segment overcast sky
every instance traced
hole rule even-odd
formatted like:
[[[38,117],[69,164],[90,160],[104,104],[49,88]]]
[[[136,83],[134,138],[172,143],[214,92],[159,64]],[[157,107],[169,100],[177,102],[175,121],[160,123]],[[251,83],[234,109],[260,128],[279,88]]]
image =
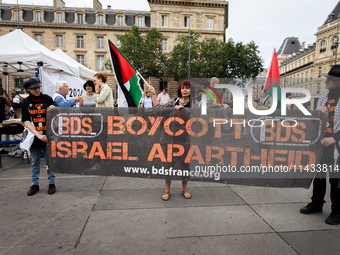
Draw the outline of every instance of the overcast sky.
[[[274,48],[279,49],[283,40],[287,37],[294,36],[298,37],[301,43],[305,41],[307,45],[315,42],[315,35],[317,28],[323,24],[328,16],[333,10],[339,0],[286,0],[282,1],[274,0],[229,0],[229,25],[227,29],[227,38],[233,38],[234,41],[247,43],[252,40],[259,46],[261,57],[265,60],[264,67],[268,68]],[[106,9],[107,5],[111,5],[113,9],[118,9],[149,10],[149,6],[147,0],[100,0],[104,9]],[[64,0],[66,7],[92,7],[93,0]],[[19,0],[19,4],[53,5],[53,0]],[[3,3],[17,3],[17,0],[2,0]]]

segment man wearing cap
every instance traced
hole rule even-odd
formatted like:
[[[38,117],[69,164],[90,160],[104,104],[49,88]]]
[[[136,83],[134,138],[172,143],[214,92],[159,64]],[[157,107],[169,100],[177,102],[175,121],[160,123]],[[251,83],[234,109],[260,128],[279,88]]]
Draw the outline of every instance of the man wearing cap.
[[[79,102],[80,98],[79,96],[76,96],[72,98],[69,100],[66,99],[66,95],[67,95],[69,90],[68,85],[66,81],[57,81],[55,85],[56,92],[53,96],[52,98],[56,107],[72,107],[74,106]]]
[[[24,83],[24,88],[29,92],[29,96],[22,101],[22,121],[29,130],[35,135],[33,144],[30,149],[31,161],[31,167],[32,185],[29,190],[27,194],[29,196],[34,195],[39,189],[40,161],[40,156],[42,151],[45,159],[45,163],[47,167],[48,179],[48,194],[52,194],[56,192],[55,181],[55,177],[54,173],[50,173],[47,165],[46,156],[46,143],[48,140],[46,134],[46,117],[48,108],[53,108],[54,106],[52,98],[49,96],[41,93],[41,86],[39,78],[35,77],[31,77],[26,79]],[[30,122],[32,121],[34,125]]]
[[[167,89],[168,88],[164,87],[162,92],[157,96],[157,99],[160,105],[164,105],[168,103],[170,100],[169,94],[167,93]]]
[[[328,112],[328,120],[327,118],[325,137],[321,141],[321,146],[324,146],[323,154],[320,161],[321,166],[324,164],[328,165],[329,175],[330,179],[329,180],[331,187],[331,192],[330,196],[331,200],[331,213],[325,221],[327,224],[334,225],[340,224],[340,184],[339,173],[334,172],[335,167],[339,167],[340,159],[339,155],[340,149],[340,69],[340,65],[333,65],[328,74],[321,74],[327,78],[325,84],[325,88],[329,90],[321,96],[318,101],[316,110],[320,110],[324,113]],[[322,212],[323,203],[325,203],[324,198],[326,191],[326,173],[322,172],[316,174],[313,183],[313,191],[312,202],[300,209],[300,213],[307,214]]]

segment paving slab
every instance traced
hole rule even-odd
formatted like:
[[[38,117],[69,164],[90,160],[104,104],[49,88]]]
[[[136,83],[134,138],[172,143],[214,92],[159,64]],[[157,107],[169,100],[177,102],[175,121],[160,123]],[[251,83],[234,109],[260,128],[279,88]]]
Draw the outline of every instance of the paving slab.
[[[84,210],[80,208],[73,208],[68,210],[46,220],[42,221],[36,225],[36,228],[31,229],[35,231],[29,235],[25,236],[18,244],[22,245],[43,244],[45,245],[50,244],[67,243],[71,243],[75,244],[77,241],[89,215],[90,210]],[[42,214],[37,214],[30,216],[32,217],[41,218],[41,215],[44,216],[49,213]]]
[[[336,230],[313,231],[301,232],[295,232],[279,233],[289,244],[293,246],[296,251],[301,255],[318,255],[322,254],[333,255],[340,255],[340,229]]]
[[[91,191],[77,192],[67,192],[67,199],[65,199],[65,193],[59,192],[58,191],[52,195],[47,194],[47,188],[45,192],[40,191],[33,196],[27,196],[26,193],[15,197],[12,195],[10,199],[6,198],[0,198],[1,213],[21,212],[29,213],[50,212],[55,212],[57,213],[62,212],[70,208],[77,208],[90,209],[96,201],[98,196],[98,192],[97,194]]]
[[[302,202],[307,203],[311,202],[312,190],[309,190],[301,188],[279,188],[263,187],[241,186],[234,186],[230,187],[248,204],[256,204],[285,203],[289,203],[296,202],[300,203]],[[328,201],[330,200],[329,194],[329,190],[328,188],[325,196],[325,200]]]
[[[173,187],[170,193],[170,197],[169,201],[164,201],[161,199],[164,189],[149,189],[137,190],[133,189],[129,190],[125,189],[119,190],[103,190],[98,200],[95,210],[129,209],[163,208],[184,207],[190,207],[232,205],[243,205],[244,203],[234,192],[232,189],[226,186],[217,186],[219,187],[193,188],[188,189],[193,197],[190,199],[185,199],[182,195],[182,189]]]
[[[149,239],[173,237],[186,237],[212,235],[259,233],[272,232],[272,229],[265,223],[247,206],[229,206],[176,208],[117,210],[94,211],[87,225],[81,241],[84,242],[121,240],[132,239]]]
[[[59,243],[61,244],[41,245],[32,245],[16,246],[8,248],[2,251],[0,248],[0,254],[3,255],[19,255],[26,254],[43,255],[48,254],[59,255],[72,254],[72,252],[74,248],[74,243]]]
[[[13,158],[9,156],[6,154],[2,154],[1,156],[2,168],[0,168],[0,173],[10,168],[15,166],[23,161],[21,158]],[[26,161],[27,163],[27,160]]]
[[[114,177],[108,177],[105,184],[104,189],[140,189],[161,188],[164,190],[165,185],[165,181],[160,179],[137,178],[125,177],[120,177],[116,176]],[[188,184],[188,189],[192,187],[212,187],[227,186],[226,184],[222,183],[201,182],[195,181],[189,181]],[[181,188],[182,182],[176,180],[171,182],[171,188]]]
[[[336,226],[329,225],[324,222],[330,213],[330,208],[327,208],[331,205],[325,206],[322,213],[309,214],[311,215],[301,214],[299,211],[301,207],[306,205],[302,203],[292,204],[281,204],[259,205],[251,205],[254,211],[260,215],[274,230],[278,232],[289,231],[302,231],[315,230],[338,229],[340,225]]]
[[[25,213],[20,213],[20,211],[14,211],[10,213],[1,213],[0,222],[1,229],[0,234],[0,246],[5,246],[18,245],[20,241],[25,238],[45,223],[50,221],[52,218],[57,216],[58,214],[54,212],[44,213],[39,214]]]
[[[290,246],[276,234],[270,233],[264,234],[234,235],[208,237],[204,236],[200,237],[178,238],[158,239],[147,239],[139,240],[134,239],[119,241],[112,240],[112,242],[100,242],[80,243],[75,250],[75,255],[79,254],[83,255],[100,254],[135,254],[144,255],[173,254],[177,255],[186,254],[219,254],[238,255],[242,254],[263,255],[281,254],[292,255],[297,254]]]

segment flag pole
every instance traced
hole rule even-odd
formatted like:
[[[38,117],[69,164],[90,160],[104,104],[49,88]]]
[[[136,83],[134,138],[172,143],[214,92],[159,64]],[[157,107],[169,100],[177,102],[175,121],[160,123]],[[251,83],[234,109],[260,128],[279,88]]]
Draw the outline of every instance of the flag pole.
[[[147,84],[145,85],[150,86],[147,82],[139,72],[140,71],[135,70],[137,71],[137,75],[142,78],[142,80]]]

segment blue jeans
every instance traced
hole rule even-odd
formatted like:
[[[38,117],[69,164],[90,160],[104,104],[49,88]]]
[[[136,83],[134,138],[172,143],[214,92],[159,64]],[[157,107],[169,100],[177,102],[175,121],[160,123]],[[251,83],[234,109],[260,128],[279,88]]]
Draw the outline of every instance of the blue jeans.
[[[31,169],[32,181],[32,185],[39,185],[40,167],[40,160],[41,152],[43,153],[47,170],[48,178],[48,184],[54,184],[55,182],[55,175],[54,173],[50,173],[47,165],[46,150],[46,146],[38,147],[33,146],[30,148],[31,162]]]

